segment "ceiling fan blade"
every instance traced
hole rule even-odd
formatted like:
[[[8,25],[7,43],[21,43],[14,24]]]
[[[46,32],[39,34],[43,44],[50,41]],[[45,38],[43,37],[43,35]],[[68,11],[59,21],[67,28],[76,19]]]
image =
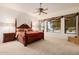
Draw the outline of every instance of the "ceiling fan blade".
[[[48,8],[45,8],[44,11],[48,10]]]
[[[38,7],[37,9],[35,9],[34,13],[38,13],[39,11]]]
[[[35,13],[39,13],[37,14],[41,15],[41,13],[47,14],[47,12],[43,12],[49,9],[48,8],[44,8],[46,9],[42,8],[42,3],[40,3],[40,7],[36,9]]]
[[[41,12],[39,12],[39,15],[41,15]]]
[[[43,12],[41,13],[47,14],[47,12]]]

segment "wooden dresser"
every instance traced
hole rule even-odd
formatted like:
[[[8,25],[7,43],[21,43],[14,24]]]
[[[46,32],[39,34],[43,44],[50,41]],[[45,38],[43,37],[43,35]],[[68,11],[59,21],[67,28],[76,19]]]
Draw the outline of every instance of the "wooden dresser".
[[[3,43],[15,40],[15,33],[4,33],[3,36]]]

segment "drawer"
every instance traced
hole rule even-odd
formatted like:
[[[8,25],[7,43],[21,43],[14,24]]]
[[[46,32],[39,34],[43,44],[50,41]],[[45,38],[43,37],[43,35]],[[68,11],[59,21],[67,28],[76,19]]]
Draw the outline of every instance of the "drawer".
[[[3,36],[3,42],[6,42],[16,40],[14,39],[15,37],[15,33],[4,33]]]

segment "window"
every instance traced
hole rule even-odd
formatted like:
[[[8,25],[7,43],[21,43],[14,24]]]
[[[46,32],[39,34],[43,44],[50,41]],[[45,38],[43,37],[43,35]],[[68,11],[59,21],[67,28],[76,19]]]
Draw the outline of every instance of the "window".
[[[32,29],[35,31],[39,31],[39,22],[37,21],[32,21]]]
[[[42,31],[44,31],[44,21],[40,20],[39,23],[39,29]]]
[[[6,33],[4,32],[9,32],[7,33],[11,32],[15,32],[15,20],[13,19],[6,19],[1,21],[0,19],[0,24],[1,32]]]
[[[60,19],[54,19],[52,20],[51,20],[47,22],[48,26],[48,27],[47,31],[50,32],[60,32],[61,28],[61,23]]]
[[[65,33],[76,33],[76,16],[72,16],[74,17],[66,17],[65,20]]]

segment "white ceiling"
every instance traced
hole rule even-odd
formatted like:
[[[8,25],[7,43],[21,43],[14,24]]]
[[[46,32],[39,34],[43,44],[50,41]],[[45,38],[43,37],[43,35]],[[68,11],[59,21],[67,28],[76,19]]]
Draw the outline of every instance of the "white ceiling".
[[[47,8],[48,8],[48,12],[47,10],[48,14],[44,16],[43,14],[42,18],[43,16],[45,17],[48,16],[46,17],[56,16],[58,13],[58,15],[63,15],[65,13],[66,15],[67,12],[72,12],[70,13],[77,12],[79,11],[79,3],[44,3],[43,2],[42,7]],[[1,3],[0,5],[1,7],[5,7],[18,11],[22,12],[33,15],[33,16],[37,16],[38,14],[35,13],[36,9],[39,8],[39,3],[3,3],[5,4]],[[73,11],[71,11],[71,10],[72,10]],[[62,14],[60,14],[60,13],[61,13]]]

